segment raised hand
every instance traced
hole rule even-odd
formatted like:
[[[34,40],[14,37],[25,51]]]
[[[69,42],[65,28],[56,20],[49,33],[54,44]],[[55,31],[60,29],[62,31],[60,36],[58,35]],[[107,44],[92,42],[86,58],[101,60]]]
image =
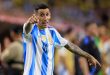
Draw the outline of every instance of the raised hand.
[[[34,13],[26,22],[24,25],[24,27],[23,27],[26,34],[27,34],[31,31],[32,27],[33,24],[38,22],[38,21],[37,17]]]
[[[28,19],[28,23],[33,24],[38,22],[38,20],[35,14],[34,14]]]

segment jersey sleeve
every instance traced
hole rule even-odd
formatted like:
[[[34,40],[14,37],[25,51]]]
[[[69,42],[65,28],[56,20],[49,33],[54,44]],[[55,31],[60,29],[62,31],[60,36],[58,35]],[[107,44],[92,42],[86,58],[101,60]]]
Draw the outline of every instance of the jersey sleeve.
[[[61,47],[65,46],[68,42],[66,39],[62,37],[56,29],[54,29],[55,34],[54,32],[53,36],[54,34],[54,41],[55,47]]]

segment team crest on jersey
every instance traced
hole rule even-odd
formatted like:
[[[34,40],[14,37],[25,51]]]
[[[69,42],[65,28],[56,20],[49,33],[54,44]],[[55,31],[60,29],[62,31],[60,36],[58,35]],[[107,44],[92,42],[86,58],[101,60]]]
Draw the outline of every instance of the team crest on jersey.
[[[48,41],[50,44],[53,44],[53,41],[51,37],[52,36],[48,37]],[[46,36],[44,35],[42,35],[42,41],[45,42],[47,41]]]
[[[49,36],[49,43],[52,44],[53,44],[53,41],[51,36]]]
[[[45,40],[47,40],[45,35],[42,35],[42,41],[45,42],[47,41]]]

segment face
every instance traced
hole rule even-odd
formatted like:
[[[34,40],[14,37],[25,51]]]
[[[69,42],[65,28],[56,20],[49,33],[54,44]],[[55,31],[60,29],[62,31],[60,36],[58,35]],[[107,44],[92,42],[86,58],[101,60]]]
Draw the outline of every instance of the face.
[[[101,26],[100,28],[99,26],[99,32],[101,36],[106,34],[106,27],[105,26]]]
[[[88,31],[91,35],[95,36],[98,36],[98,28],[96,24],[97,23],[93,23],[88,27]]]
[[[4,48],[7,48],[11,42],[9,38],[7,37],[5,37],[4,40]]]
[[[73,41],[75,38],[75,33],[73,29],[71,32],[65,35],[65,38],[71,41]]]
[[[39,9],[37,13],[38,23],[39,27],[44,28],[46,28],[48,26],[50,18],[51,18],[50,10],[47,8],[45,9]]]

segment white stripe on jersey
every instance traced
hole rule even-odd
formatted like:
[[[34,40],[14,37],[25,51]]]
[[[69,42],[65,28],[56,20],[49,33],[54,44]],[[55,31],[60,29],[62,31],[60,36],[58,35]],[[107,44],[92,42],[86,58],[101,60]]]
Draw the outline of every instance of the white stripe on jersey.
[[[31,59],[33,51],[31,51],[32,49],[32,45],[31,47],[32,43],[28,42],[30,41],[25,42],[27,43],[27,46],[26,51],[27,49],[26,53],[27,51],[26,56],[25,62],[26,62],[24,66],[24,70],[25,70],[23,75],[29,75],[29,71],[31,66],[32,61],[32,57]]]
[[[37,42],[40,42],[36,44],[37,49],[36,56],[35,61],[36,59],[35,64],[34,75],[39,74],[40,75],[41,71],[41,67],[42,59],[42,55],[43,51],[42,50],[42,46],[41,39],[39,38],[37,38]],[[37,50],[41,49],[40,50],[40,51]]]
[[[52,39],[50,32],[50,33],[48,28],[46,28],[46,36],[47,36],[48,40],[50,40],[50,41],[48,41],[48,44],[50,44],[48,48],[50,50],[48,53],[49,58],[48,61],[50,61],[50,62],[48,62],[47,74],[48,73],[48,75],[53,75],[53,71],[52,68],[53,67],[52,64],[53,62],[51,62],[51,61],[54,61],[52,59],[53,58],[53,45],[52,46],[50,42],[54,43],[50,39]],[[50,39],[49,39],[50,38]]]

